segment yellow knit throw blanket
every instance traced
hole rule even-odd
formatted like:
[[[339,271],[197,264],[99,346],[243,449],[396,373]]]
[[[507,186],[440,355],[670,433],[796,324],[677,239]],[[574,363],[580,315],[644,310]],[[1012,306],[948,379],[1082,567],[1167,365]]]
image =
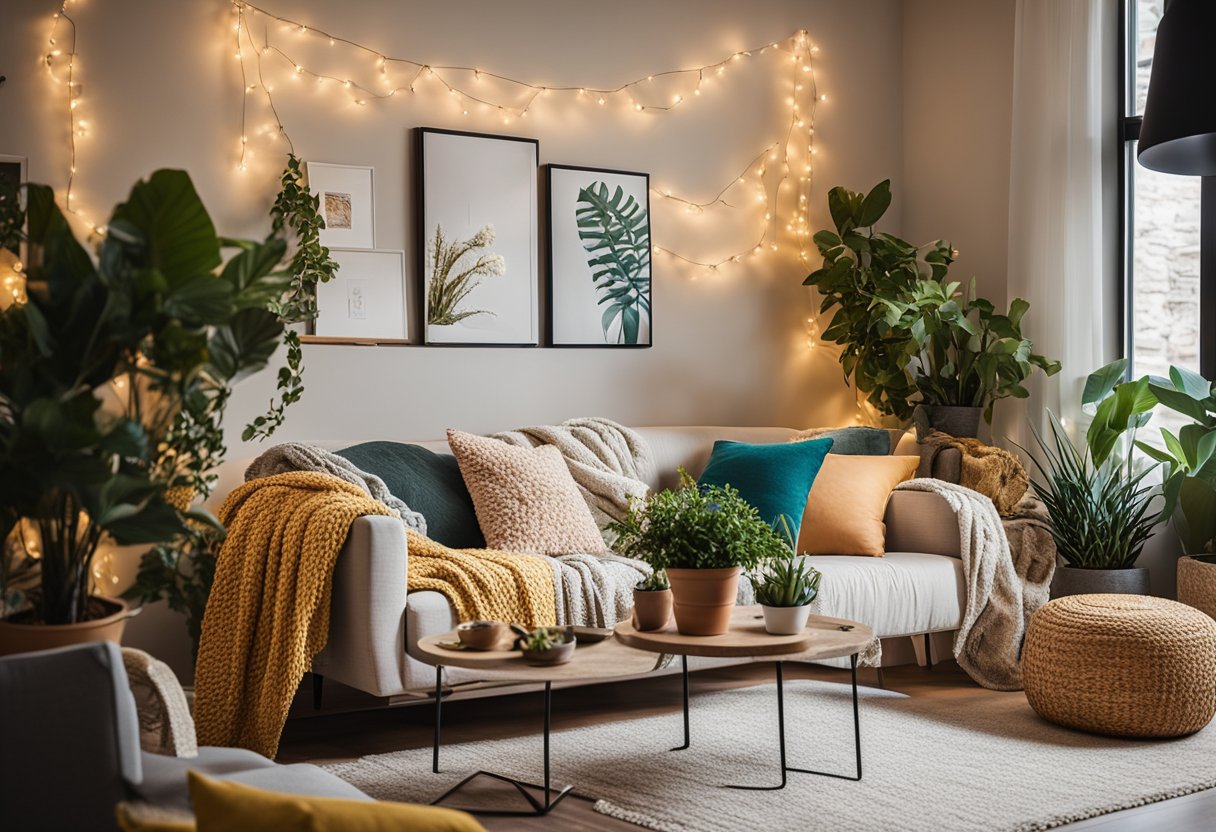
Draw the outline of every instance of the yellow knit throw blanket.
[[[408,534],[408,591],[433,590],[442,593],[452,604],[460,621],[483,619],[520,623],[530,628],[556,625],[556,597],[553,567],[547,560],[538,556],[487,549],[454,550],[410,530]]]
[[[323,648],[327,640],[333,567],[353,521],[361,515],[393,515],[392,511],[354,485],[317,472],[290,472],[249,481],[232,492],[219,511],[219,519],[229,530],[217,560],[215,579],[205,610],[196,669],[195,721],[199,745],[244,747],[273,758],[295,692],[314,655]]]

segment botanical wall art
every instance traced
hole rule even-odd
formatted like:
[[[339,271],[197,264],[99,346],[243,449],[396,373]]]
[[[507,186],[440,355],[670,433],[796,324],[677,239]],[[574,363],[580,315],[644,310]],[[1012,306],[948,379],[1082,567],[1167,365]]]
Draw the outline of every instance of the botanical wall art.
[[[538,142],[532,139],[467,133],[421,128],[417,134],[419,205],[419,272],[422,276],[423,338],[427,344],[478,345],[537,345],[539,338],[539,292],[537,196]]]
[[[313,341],[383,343],[404,343],[408,341],[408,314],[404,275],[404,252],[330,248],[330,255],[340,268],[333,279],[317,286],[318,313]]]
[[[552,346],[603,346],[648,347],[652,344],[651,239],[649,200],[649,178],[647,174],[549,164],[547,168],[550,249],[548,278],[550,323],[549,339]]]
[[[320,235],[321,244],[328,247],[370,249],[375,248],[374,227],[374,185],[373,168],[367,167],[308,162],[307,167],[309,191],[319,199],[318,211],[326,224]]]

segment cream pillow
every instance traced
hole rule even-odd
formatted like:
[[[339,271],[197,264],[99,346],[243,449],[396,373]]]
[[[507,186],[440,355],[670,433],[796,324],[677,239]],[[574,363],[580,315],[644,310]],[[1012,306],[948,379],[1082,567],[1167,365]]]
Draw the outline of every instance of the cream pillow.
[[[607,549],[589,509],[557,448],[549,445],[527,448],[510,445],[498,440],[449,429],[448,440],[472,499],[477,519],[488,548],[546,555],[577,553],[605,553]]]
[[[885,525],[883,520],[888,499],[896,485],[913,477],[919,462],[919,456],[857,456],[828,454],[811,488],[798,539],[798,552],[808,554],[883,556],[885,549]]]

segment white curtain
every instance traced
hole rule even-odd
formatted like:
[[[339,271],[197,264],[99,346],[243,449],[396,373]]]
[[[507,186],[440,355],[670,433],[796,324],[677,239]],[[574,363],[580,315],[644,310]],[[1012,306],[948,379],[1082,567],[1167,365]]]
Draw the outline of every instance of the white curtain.
[[[1109,291],[1114,263],[1110,234],[1104,234],[1104,193],[1111,194],[1114,153],[1110,90],[1118,82],[1109,65],[1115,39],[1110,34],[1118,4],[1107,0],[1018,0],[1016,12],[1009,229],[1009,297],[1023,297],[1032,305],[1022,328],[1039,352],[1062,361],[1063,371],[1048,380],[1038,373],[1030,386],[1033,396],[1020,407],[1005,408],[1005,421],[996,430],[1030,448],[1028,425],[1044,426],[1047,407],[1075,426],[1082,417],[1079,400],[1084,377],[1107,361],[1108,346],[1117,328]]]

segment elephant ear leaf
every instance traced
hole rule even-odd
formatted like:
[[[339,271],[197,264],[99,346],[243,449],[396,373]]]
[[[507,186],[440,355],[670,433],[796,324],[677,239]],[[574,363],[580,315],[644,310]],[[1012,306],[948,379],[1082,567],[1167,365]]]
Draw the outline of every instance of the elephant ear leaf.
[[[594,182],[579,189],[575,210],[575,219],[579,236],[588,255],[587,261],[598,297],[597,305],[609,304],[600,318],[605,341],[619,317],[620,321],[617,342],[637,345],[643,316],[648,320],[650,312],[650,275],[651,253],[648,209],[619,185],[611,191],[605,182]]]
[[[213,270],[221,263],[220,243],[211,220],[188,175],[184,171],[163,169],[154,172],[148,180],[138,182],[132,189],[127,201],[115,209],[113,221],[125,221],[140,232],[148,247],[149,266],[161,272],[171,285]]]

